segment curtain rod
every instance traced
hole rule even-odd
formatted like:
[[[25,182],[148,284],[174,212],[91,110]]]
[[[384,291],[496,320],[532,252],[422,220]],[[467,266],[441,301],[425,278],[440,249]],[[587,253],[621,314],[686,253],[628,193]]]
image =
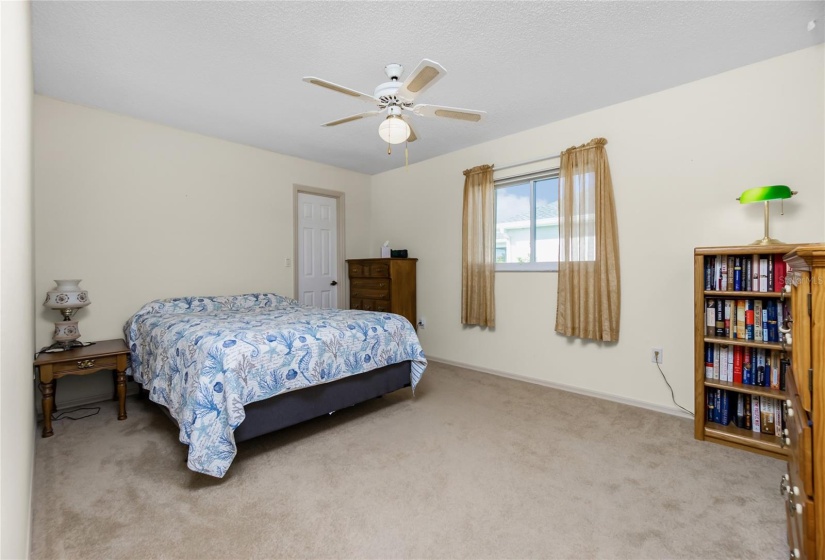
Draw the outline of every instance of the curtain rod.
[[[559,158],[561,154],[534,159],[522,162],[514,163],[501,166],[495,166],[493,171],[500,171],[513,168],[531,164],[553,159]]]

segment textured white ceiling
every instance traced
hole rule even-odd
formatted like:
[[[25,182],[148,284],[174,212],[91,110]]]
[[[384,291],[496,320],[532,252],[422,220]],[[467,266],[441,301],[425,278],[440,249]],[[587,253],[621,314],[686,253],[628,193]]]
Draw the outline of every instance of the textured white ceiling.
[[[425,56],[442,64],[449,73],[416,101],[488,111],[486,119],[476,124],[444,119],[413,117],[420,140],[409,146],[411,163],[671,87],[823,42],[824,1],[690,2],[405,2],[35,2],[33,6],[34,87],[39,94],[370,174],[405,165],[403,148],[389,156],[377,133],[379,119],[366,119],[326,129],[319,124],[370,109],[366,103],[302,82],[302,76],[313,75],[368,93],[386,79],[382,68],[391,61],[403,64],[408,73]],[[805,26],[816,18],[816,28],[810,33]]]

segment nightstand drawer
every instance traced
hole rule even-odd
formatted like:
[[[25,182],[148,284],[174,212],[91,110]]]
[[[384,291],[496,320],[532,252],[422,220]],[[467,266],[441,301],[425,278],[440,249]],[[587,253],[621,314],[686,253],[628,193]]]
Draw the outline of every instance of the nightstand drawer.
[[[53,371],[55,378],[67,374],[77,374],[90,373],[102,369],[115,369],[117,364],[117,356],[106,356],[100,357],[75,360],[58,363],[53,365]]]

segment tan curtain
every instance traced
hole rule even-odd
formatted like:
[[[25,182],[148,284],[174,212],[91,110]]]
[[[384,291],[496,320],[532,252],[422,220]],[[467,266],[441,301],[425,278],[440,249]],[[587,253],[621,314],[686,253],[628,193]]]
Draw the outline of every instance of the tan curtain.
[[[555,330],[564,335],[603,341],[617,341],[619,337],[620,297],[620,274],[616,215],[611,177],[605,146],[607,142],[604,138],[597,138],[584,145],[566,150],[562,153],[559,186],[560,245],[556,323]]]
[[[462,297],[461,320],[462,324],[495,327],[495,304],[494,300],[495,264],[495,192],[492,165],[482,165],[464,171],[465,178],[463,210],[462,288]]]

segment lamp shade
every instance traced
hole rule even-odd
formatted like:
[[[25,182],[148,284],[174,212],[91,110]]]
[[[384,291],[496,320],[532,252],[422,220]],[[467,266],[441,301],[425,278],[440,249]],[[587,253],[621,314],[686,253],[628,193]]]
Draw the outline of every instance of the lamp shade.
[[[739,198],[740,204],[744,204],[756,202],[760,202],[779,199],[787,199],[792,197],[793,193],[789,187],[784,185],[775,185],[773,186],[768,186],[752,188],[743,192]]]
[[[53,290],[48,291],[44,306],[51,309],[78,309],[86,306],[91,303],[88,296],[88,292],[79,287],[80,280],[55,280],[56,286]]]
[[[404,120],[397,116],[389,115],[379,126],[378,132],[381,139],[390,144],[399,144],[405,142],[408,138],[410,134],[410,127]]]

